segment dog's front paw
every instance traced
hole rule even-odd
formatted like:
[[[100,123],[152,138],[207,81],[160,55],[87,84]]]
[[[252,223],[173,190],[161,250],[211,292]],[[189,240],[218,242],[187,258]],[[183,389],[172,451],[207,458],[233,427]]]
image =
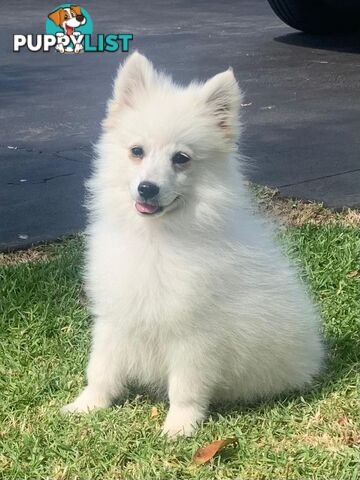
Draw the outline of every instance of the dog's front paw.
[[[191,436],[195,430],[195,426],[191,424],[187,424],[171,423],[167,421],[165,421],[161,432],[171,438],[175,438],[178,436]]]
[[[59,53],[64,54],[65,52],[64,46],[60,44],[58,44],[57,46],[56,44],[55,51],[56,49]]]
[[[106,408],[111,405],[111,401],[103,395],[98,392],[92,390],[88,387],[86,387],[83,392],[79,395],[75,401],[66,405],[61,409],[61,413],[65,414],[68,413],[87,413],[92,410]]]
[[[182,408],[175,408],[170,406],[170,410],[169,411],[162,429],[163,433],[171,437],[175,437],[180,435],[187,436],[191,436],[194,432],[197,426],[204,418],[203,412],[192,407]]]
[[[82,53],[83,51],[84,50],[82,45],[80,44],[76,44],[74,49],[74,53]]]

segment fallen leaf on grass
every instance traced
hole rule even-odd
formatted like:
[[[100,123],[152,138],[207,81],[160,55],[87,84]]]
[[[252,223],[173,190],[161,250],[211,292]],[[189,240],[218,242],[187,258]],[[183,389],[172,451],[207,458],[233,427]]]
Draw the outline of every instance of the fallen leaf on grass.
[[[215,441],[205,446],[198,449],[194,455],[193,458],[194,461],[199,464],[203,464],[207,462],[212,459],[215,455],[227,446],[237,443],[237,438],[229,438]]]
[[[151,410],[151,418],[154,418],[158,416],[159,415],[159,411],[158,411],[157,407],[153,406]]]
[[[347,274],[347,278],[351,278],[349,279],[357,277],[359,275],[359,271],[357,270],[353,270],[355,271],[352,271],[348,273]]]

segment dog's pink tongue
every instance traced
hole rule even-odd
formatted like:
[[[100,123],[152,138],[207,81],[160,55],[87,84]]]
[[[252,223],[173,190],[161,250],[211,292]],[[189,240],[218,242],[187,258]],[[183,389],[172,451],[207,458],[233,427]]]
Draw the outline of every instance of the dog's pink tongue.
[[[159,207],[155,206],[145,203],[136,202],[135,205],[136,209],[141,213],[154,213],[158,208]]]

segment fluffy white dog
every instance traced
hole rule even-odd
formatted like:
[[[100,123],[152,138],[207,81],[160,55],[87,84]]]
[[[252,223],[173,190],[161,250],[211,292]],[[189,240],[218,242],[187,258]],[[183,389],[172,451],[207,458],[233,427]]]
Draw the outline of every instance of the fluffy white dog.
[[[163,430],[170,435],[192,433],[195,426],[204,419],[210,402],[222,400],[249,401],[305,387],[320,370],[323,356],[317,312],[297,275],[274,241],[271,229],[253,213],[246,188],[238,168],[237,148],[241,94],[231,68],[203,83],[192,83],[185,88],[174,84],[169,77],[156,71],[144,56],[134,52],[119,70],[98,146],[93,176],[89,183],[91,198],[86,281],[94,320],[92,348],[87,373],[87,386],[77,399],[62,409],[68,412],[81,412],[110,406],[114,401],[124,396],[129,382],[155,386],[167,392],[170,406]]]

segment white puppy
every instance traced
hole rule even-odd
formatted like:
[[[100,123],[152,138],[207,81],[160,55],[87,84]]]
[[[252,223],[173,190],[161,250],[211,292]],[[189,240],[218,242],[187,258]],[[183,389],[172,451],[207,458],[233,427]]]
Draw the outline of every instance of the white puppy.
[[[323,354],[317,313],[297,275],[274,241],[270,228],[252,212],[243,178],[238,171],[237,142],[239,135],[238,118],[241,94],[231,69],[217,75],[204,84],[194,83],[184,88],[174,84],[170,78],[156,71],[144,56],[134,52],[119,70],[98,146],[93,176],[89,183],[91,198],[86,280],[94,321],[92,350],[87,372],[88,385],[76,400],[65,407],[64,411],[79,412],[106,407],[125,395],[128,381],[158,387],[167,392],[170,406],[163,430],[171,435],[179,433],[191,434],[196,424],[204,419],[210,402],[225,400],[249,401],[305,387],[320,370]]]

